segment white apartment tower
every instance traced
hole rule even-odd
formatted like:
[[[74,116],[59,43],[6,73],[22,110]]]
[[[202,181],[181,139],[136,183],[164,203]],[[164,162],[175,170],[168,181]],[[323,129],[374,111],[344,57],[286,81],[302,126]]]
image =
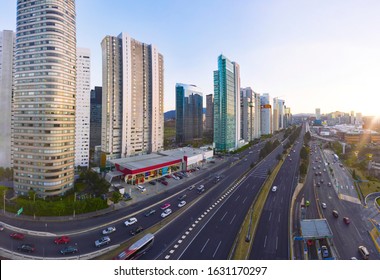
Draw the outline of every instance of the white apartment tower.
[[[260,94],[255,92],[254,91],[252,96],[253,100],[255,113],[253,114],[255,115],[254,120],[254,128],[253,126],[254,132],[254,138],[260,138],[261,136],[261,107]]]
[[[15,32],[7,30],[0,31],[0,108],[1,112],[0,123],[0,135],[1,133],[0,142],[1,147],[0,150],[0,167],[12,167],[11,144],[11,127],[12,105],[13,69],[14,44],[15,42]]]
[[[255,105],[254,94],[253,90],[249,87],[245,88],[241,88],[240,92],[241,94],[240,98],[241,106],[241,137],[245,142],[249,142],[256,138],[254,133],[255,127]]]
[[[14,78],[13,133],[13,147],[14,189],[16,194],[26,195],[32,188],[40,197],[60,195],[74,187],[75,128],[76,74],[76,16],[74,0],[52,0],[46,1],[24,0],[17,0],[17,30],[16,37]]]
[[[76,114],[75,137],[75,166],[89,167],[89,153],[90,131],[90,60],[90,50],[83,48],[77,48],[77,65],[76,67],[77,75],[76,86],[77,84],[76,105]]]
[[[272,134],[273,133],[272,122],[272,108],[270,104],[270,98],[268,93],[263,93],[260,98],[261,106],[261,124],[260,122],[261,128],[261,134],[264,135]]]
[[[163,127],[164,123],[163,112],[164,82],[164,70],[163,57],[154,45],[148,45],[135,40],[125,33],[121,33],[118,37],[107,36],[102,40],[103,84],[102,115],[102,151],[108,159],[124,157],[155,152],[163,149]]]

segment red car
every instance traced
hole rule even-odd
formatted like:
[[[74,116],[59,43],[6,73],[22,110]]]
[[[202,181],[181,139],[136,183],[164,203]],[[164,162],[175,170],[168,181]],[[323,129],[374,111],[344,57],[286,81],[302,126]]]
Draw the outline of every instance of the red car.
[[[68,244],[66,243],[70,242],[70,238],[67,236],[60,236],[62,237],[57,237],[54,241],[55,244]]]
[[[14,239],[23,240],[25,236],[23,235],[25,234],[19,233],[12,233],[11,232],[10,237]]]
[[[343,219],[344,223],[348,225],[349,223],[350,225],[350,219],[348,217],[344,217]]]
[[[168,182],[166,181],[161,181],[162,184],[166,186],[168,185]]]
[[[168,208],[172,205],[168,203],[166,203],[161,206],[161,210],[163,210]]]

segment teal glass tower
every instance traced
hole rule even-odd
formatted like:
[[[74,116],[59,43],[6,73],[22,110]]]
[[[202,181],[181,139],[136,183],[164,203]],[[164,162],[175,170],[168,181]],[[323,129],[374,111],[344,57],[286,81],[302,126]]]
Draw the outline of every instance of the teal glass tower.
[[[240,125],[240,72],[239,65],[236,63],[231,61],[221,54],[218,58],[218,70],[214,71],[214,147],[216,151],[228,151],[235,150],[238,146],[240,138],[241,140]]]

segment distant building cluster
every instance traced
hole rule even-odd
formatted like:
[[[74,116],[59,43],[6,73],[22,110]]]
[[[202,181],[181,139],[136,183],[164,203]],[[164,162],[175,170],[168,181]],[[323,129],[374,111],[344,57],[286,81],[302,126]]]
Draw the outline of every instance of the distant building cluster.
[[[133,183],[162,175],[163,167],[150,168],[148,158],[154,158],[158,154],[164,158],[168,168],[187,168],[194,164],[201,164],[214,155],[210,150],[164,152],[164,57],[155,45],[140,42],[125,33],[121,33],[117,36],[106,35],[100,43],[102,52],[102,85],[91,90],[91,54],[89,49],[77,47],[75,0],[38,1],[26,0],[17,3],[17,32],[5,30],[0,33],[0,107],[2,111],[0,122],[1,137],[0,166],[14,168],[14,190],[17,195],[25,195],[32,189],[40,197],[62,195],[74,187],[74,175],[77,167],[88,168],[92,160],[105,169],[111,164],[128,169],[134,174],[124,173],[128,181]],[[217,60],[217,69],[213,74],[214,94],[206,94],[194,84],[176,83],[174,92],[176,100],[176,141],[178,145],[187,145],[195,141],[202,141],[205,134],[211,135],[215,152],[232,151],[259,137],[285,128],[293,122],[290,108],[285,106],[285,101],[276,97],[271,100],[268,93],[260,94],[249,87],[241,88],[240,65],[221,54]],[[152,173],[142,172],[137,176],[132,172],[135,165],[141,167],[141,161]],[[176,159],[174,165],[166,160],[175,155]],[[203,102],[206,102],[206,115],[203,111]],[[185,159],[182,153],[190,153]]]

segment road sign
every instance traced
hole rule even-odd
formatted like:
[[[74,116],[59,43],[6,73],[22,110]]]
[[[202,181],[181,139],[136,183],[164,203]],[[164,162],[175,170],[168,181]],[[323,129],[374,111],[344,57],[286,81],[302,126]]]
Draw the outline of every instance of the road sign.
[[[300,241],[305,239],[301,236],[295,236],[294,239],[296,241]]]
[[[23,211],[23,207],[22,207],[17,211],[17,215],[20,215]]]

